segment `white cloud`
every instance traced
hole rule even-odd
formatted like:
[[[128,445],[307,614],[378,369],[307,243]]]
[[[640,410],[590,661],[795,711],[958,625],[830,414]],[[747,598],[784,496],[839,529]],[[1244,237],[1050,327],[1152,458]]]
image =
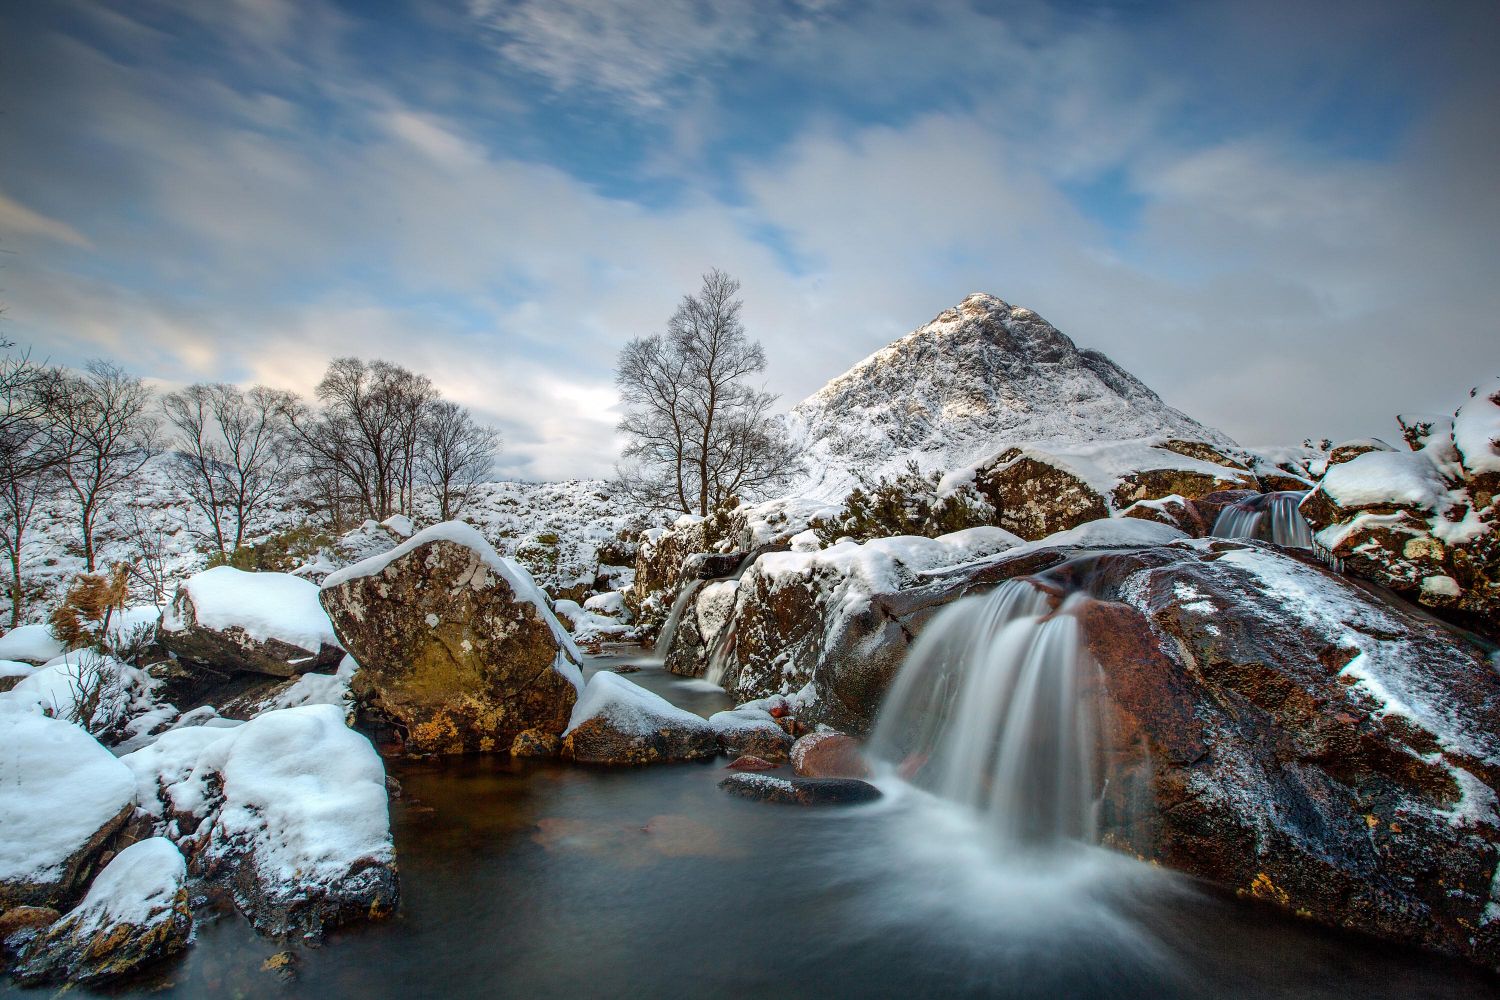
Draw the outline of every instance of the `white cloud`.
[[[34,211],[0,192],[0,239],[18,235],[39,237],[72,246],[87,248],[92,245],[85,235],[66,223]]]

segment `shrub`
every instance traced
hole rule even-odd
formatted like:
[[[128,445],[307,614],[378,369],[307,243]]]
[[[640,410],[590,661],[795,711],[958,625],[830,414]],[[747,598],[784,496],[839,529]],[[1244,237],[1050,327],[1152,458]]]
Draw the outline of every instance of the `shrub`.
[[[832,520],[818,519],[811,525],[821,543],[830,544],[845,536],[860,541],[896,535],[915,535],[934,537],[967,528],[994,524],[995,510],[970,483],[948,491],[940,490],[941,475],[937,472],[924,473],[913,460],[895,479],[882,478],[874,484],[864,480],[849,494],[838,514]]]
[[[70,585],[62,602],[49,614],[49,626],[54,637],[68,649],[87,647],[100,648],[107,636],[109,620],[116,611],[122,610],[128,598],[129,567],[122,562],[107,573],[79,574]]]
[[[321,551],[334,545],[337,539],[315,525],[303,525],[269,535],[252,545],[242,545],[226,555],[216,552],[209,556],[208,567],[225,565],[251,572],[289,572],[313,560]]]

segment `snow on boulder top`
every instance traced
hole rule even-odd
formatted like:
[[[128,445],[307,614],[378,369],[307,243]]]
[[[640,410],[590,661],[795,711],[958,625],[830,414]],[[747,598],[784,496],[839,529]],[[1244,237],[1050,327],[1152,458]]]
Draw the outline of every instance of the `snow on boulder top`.
[[[1495,378],[1477,391],[1473,398],[1462,405],[1455,416],[1453,426],[1453,439],[1462,457],[1464,467],[1471,473],[1500,473],[1500,378]]]
[[[1425,454],[1414,452],[1374,451],[1360,455],[1345,463],[1330,467],[1318,488],[1340,507],[1349,509],[1387,504],[1411,505],[1435,511],[1446,505],[1447,487],[1434,463]]]
[[[1074,442],[1158,436],[1196,440],[1227,448],[1234,442],[1164,403],[1154,392],[1099,352],[1079,349],[1070,339],[1034,313],[985,294],[974,294],[908,335],[865,359],[796,406],[787,417],[788,433],[802,444],[810,473],[789,492],[824,498],[842,497],[854,482],[856,469],[873,476],[899,471],[911,458],[927,469],[949,469],[975,462],[1015,444],[1045,440]]]
[[[0,698],[0,881],[47,882],[61,877],[69,860],[94,836],[134,802],[136,786],[132,771],[78,725],[30,712],[18,703]]]
[[[339,642],[326,613],[318,601],[318,586],[292,574],[247,572],[223,565],[194,575],[181,584],[192,602],[197,625],[220,631],[237,626],[257,642],[276,639],[311,652],[317,652],[323,645],[338,646]],[[162,618],[161,628],[167,632],[183,631],[190,625],[176,616],[176,603]]]
[[[48,627],[42,623],[18,626],[0,637],[0,659],[24,661],[35,664],[45,663],[67,652],[64,645],[53,637]]]
[[[574,707],[564,737],[592,718],[603,718],[617,731],[631,736],[650,735],[669,725],[700,730],[707,725],[703,718],[673,705],[658,695],[610,671],[600,671],[591,677]]]
[[[1037,549],[1066,546],[1109,548],[1163,545],[1189,537],[1186,532],[1168,524],[1132,517],[1115,517],[1095,520],[1027,544],[1026,549]]]
[[[566,655],[575,662],[581,662],[583,658],[570,635],[558,621],[545,596],[524,567],[500,554],[473,526],[461,521],[448,521],[431,526],[417,533],[397,547],[361,561],[332,574],[323,581],[322,588],[329,589],[350,581],[379,574],[393,562],[418,548],[431,542],[445,541],[473,550],[488,568],[507,583],[516,600],[533,605],[543,622],[548,624],[556,641]],[[563,673],[573,679],[576,686],[581,686],[581,679],[564,669]]]
[[[380,526],[385,528],[400,538],[405,539],[410,537],[414,533],[415,528],[410,518],[401,514],[395,514],[380,523]]]
[[[133,844],[121,850],[97,876],[80,905],[69,914],[69,919],[77,922],[78,933],[86,934],[118,925],[146,926],[172,909],[177,895],[186,882],[186,862],[178,847],[165,837],[153,837]]]
[[[346,727],[343,709],[330,705],[312,705],[268,712],[227,732],[206,756],[217,757],[223,780],[224,804],[218,823],[229,843],[243,835],[254,840],[256,865],[263,874],[285,882],[322,882],[340,877],[365,858],[384,863],[394,858],[383,764],[368,739]]]

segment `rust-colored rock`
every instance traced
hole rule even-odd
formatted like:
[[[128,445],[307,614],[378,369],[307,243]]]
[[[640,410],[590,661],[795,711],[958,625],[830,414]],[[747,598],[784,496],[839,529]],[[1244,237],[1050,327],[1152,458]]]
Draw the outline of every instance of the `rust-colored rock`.
[[[728,765],[726,765],[726,769],[741,771],[764,771],[775,770],[781,765],[769,761],[757,756],[747,754],[738,757]]]
[[[862,744],[855,738],[839,732],[824,731],[811,733],[800,738],[792,747],[790,759],[796,774],[804,777],[827,778],[864,778],[869,776],[869,768],[862,754]]]

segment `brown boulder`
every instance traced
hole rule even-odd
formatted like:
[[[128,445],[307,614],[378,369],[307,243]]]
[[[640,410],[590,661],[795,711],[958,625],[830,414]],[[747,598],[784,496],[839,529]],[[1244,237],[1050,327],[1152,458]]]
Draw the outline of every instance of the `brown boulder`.
[[[320,595],[342,643],[361,665],[357,688],[366,707],[404,730],[407,749],[421,754],[506,750],[523,730],[561,733],[577,696],[573,645],[524,569],[501,557],[471,527],[451,521],[425,530],[394,550],[328,577]]]
[[[747,754],[777,764],[787,763],[793,747],[793,740],[774,716],[767,711],[757,708],[741,708],[736,710],[717,713],[709,718],[708,722],[715,732],[723,752],[730,755]]]
[[[719,786],[731,795],[754,801],[794,805],[850,805],[871,802],[881,797],[880,791],[868,782],[850,778],[789,778],[763,774],[739,773],[723,779]]]
[[[1132,504],[1122,512],[1121,516],[1148,520],[1176,527],[1192,537],[1204,537],[1213,526],[1207,523],[1194,501],[1175,495],[1159,499],[1138,501]]]
[[[612,672],[602,671],[591,677],[562,738],[561,752],[564,757],[584,764],[631,765],[709,758],[719,755],[719,742],[712,727],[701,717],[677,708],[659,696]]]
[[[820,731],[803,736],[792,746],[790,759],[795,772],[799,776],[817,778],[867,778],[870,772],[862,753],[862,744],[854,738],[845,734],[831,731]]]
[[[1110,515],[1107,501],[1081,478],[1062,468],[1012,448],[981,465],[976,472],[975,487],[996,509],[995,523],[1027,540],[1035,540]]]
[[[332,671],[345,655],[318,603],[318,587],[298,577],[280,573],[249,573],[224,565],[200,573],[181,584],[161,622],[158,637],[164,647],[180,659],[207,666],[216,674],[243,672],[284,678],[311,671]],[[266,615],[266,607],[284,608],[276,618]]]

